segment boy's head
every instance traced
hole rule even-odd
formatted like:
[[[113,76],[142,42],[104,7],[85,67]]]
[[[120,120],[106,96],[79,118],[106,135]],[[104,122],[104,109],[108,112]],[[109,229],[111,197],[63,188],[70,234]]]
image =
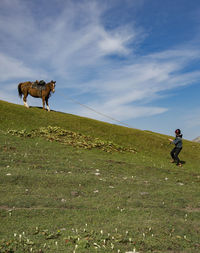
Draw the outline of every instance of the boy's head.
[[[180,136],[181,134],[181,130],[180,129],[176,129],[175,132],[176,136]]]

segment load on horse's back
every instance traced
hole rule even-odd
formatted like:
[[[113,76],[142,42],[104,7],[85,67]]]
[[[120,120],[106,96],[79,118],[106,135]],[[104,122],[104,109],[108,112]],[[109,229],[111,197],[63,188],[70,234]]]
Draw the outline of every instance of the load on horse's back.
[[[29,81],[21,83],[18,86],[18,93],[20,97],[24,96],[23,98],[24,104],[27,108],[29,107],[27,103],[27,97],[29,94],[33,97],[40,98],[42,98],[43,105],[43,109],[45,109],[45,101],[47,106],[48,111],[50,111],[49,105],[48,104],[48,100],[51,95],[51,92],[55,93],[55,83],[57,82],[52,80],[52,81],[48,83],[42,80],[40,81],[36,80],[35,82],[31,82]]]
[[[40,89],[45,88],[46,82],[43,80],[39,80],[41,81],[36,80],[35,83],[34,81],[32,87],[34,87],[38,89]]]

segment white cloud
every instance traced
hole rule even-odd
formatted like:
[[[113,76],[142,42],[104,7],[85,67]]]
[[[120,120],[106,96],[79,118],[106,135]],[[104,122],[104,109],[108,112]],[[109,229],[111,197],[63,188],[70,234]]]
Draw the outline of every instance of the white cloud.
[[[101,35],[99,39],[98,45],[103,54],[123,54],[127,55],[130,51],[127,47],[127,44],[135,38],[135,36],[136,36],[134,31],[128,27],[127,26],[127,30],[126,27],[118,27],[116,30],[109,32],[102,29]]]
[[[190,85],[198,81],[200,77],[200,71],[196,71],[185,73],[181,73],[181,70],[185,67],[185,63],[190,64],[190,60],[185,56],[183,61],[176,57],[175,59],[168,60],[168,54],[166,53],[167,60],[157,61],[157,54],[154,59],[152,55],[150,57],[146,56],[143,58],[138,59],[138,63],[132,63],[128,65],[124,66],[118,66],[114,68],[109,67],[108,70],[104,69],[103,73],[99,76],[98,80],[96,80],[86,84],[90,89],[90,91],[93,90],[105,100],[107,100],[107,105],[112,104],[118,105],[123,104],[131,103],[137,101],[141,101],[144,103],[159,96],[160,92],[171,90],[175,88],[183,86]],[[183,58],[184,53],[183,51],[180,58]],[[196,54],[196,58],[198,58],[200,54]],[[193,53],[191,50],[191,54]]]
[[[21,61],[6,55],[0,53],[0,67],[1,65],[0,72],[0,82],[3,82],[14,79],[29,78],[34,78],[38,76],[38,75],[41,76],[41,74],[39,70],[37,71],[28,67]]]

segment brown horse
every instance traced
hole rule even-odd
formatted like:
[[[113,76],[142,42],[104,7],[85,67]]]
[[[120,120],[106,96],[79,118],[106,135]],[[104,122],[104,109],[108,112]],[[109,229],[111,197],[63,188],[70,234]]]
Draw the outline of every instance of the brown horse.
[[[49,105],[48,104],[48,100],[51,94],[51,92],[55,93],[55,83],[57,82],[52,80],[51,82],[47,83],[42,87],[41,86],[37,86],[36,83],[28,81],[26,82],[20,83],[18,86],[18,93],[21,99],[23,94],[24,95],[23,99],[25,107],[29,108],[29,107],[26,101],[28,100],[26,99],[29,93],[32,97],[41,98],[42,98],[43,105],[43,109],[45,109],[45,103],[46,101],[47,110],[50,111]]]

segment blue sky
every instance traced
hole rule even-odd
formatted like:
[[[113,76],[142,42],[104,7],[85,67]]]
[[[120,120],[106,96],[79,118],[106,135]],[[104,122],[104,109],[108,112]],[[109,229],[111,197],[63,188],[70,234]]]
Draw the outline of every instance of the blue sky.
[[[75,114],[117,124],[117,123],[72,101],[74,100],[95,110],[127,124],[131,127],[165,134],[174,135],[175,128],[181,128],[185,138],[191,140],[200,135],[200,102],[199,98],[200,90],[200,2],[196,0],[168,0],[164,1],[156,0],[97,0],[37,0],[33,1],[21,0],[0,0],[0,99],[19,104],[23,104],[17,93],[17,86],[20,82],[44,79],[45,81],[56,80],[56,91],[49,100],[50,108],[54,110]],[[41,106],[41,99],[28,97],[28,104],[32,106]]]

